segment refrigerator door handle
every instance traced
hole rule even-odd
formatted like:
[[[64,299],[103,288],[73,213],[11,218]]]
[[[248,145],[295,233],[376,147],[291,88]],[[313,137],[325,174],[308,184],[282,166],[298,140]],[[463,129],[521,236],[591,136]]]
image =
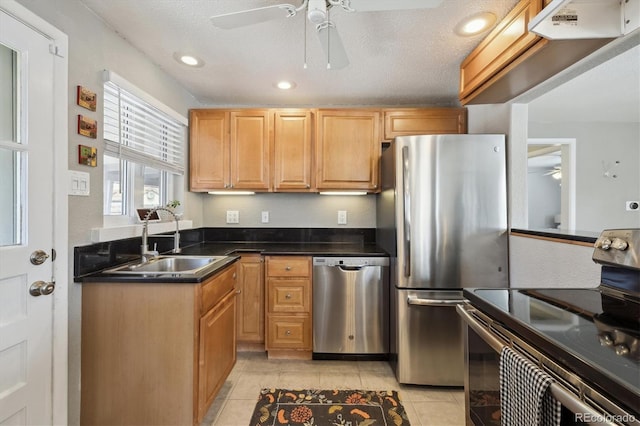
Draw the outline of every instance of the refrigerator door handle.
[[[402,149],[402,167],[403,189],[403,217],[404,221],[403,232],[403,239],[405,255],[404,262],[404,273],[405,277],[410,277],[411,273],[411,221],[410,212],[411,204],[410,187],[409,182],[410,182],[409,159],[409,147],[405,145]]]
[[[424,299],[413,296],[409,296],[407,299],[407,305],[430,306],[455,306],[463,303],[465,299]]]

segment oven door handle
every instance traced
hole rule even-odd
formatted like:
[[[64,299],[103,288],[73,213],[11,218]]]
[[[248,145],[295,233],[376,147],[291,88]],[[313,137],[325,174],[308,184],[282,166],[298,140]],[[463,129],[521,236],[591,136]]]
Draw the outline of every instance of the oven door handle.
[[[592,407],[586,404],[576,396],[566,389],[566,388],[555,381],[550,385],[549,389],[554,398],[572,412],[590,414],[593,421],[589,423],[590,425],[615,426],[615,423],[607,422],[607,416],[601,412],[597,411]],[[487,327],[474,318],[468,309],[468,305],[458,305],[456,308],[457,312],[471,329],[499,354],[501,354],[503,348],[508,346],[490,332]]]

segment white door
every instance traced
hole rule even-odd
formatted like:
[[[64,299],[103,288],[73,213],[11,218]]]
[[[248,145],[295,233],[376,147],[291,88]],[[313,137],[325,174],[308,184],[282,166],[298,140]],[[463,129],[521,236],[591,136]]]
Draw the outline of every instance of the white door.
[[[53,95],[54,57],[49,51],[50,40],[0,10],[0,346],[0,425],[52,425],[53,295],[32,296],[29,291],[40,282],[43,293],[51,289],[45,285],[53,280],[53,160],[54,108]],[[31,256],[40,249],[47,257]]]

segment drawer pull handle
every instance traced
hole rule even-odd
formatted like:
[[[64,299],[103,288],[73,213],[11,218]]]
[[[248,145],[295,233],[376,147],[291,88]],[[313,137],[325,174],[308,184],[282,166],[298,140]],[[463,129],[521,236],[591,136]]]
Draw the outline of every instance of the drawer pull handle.
[[[285,335],[289,336],[290,334],[291,336],[291,331],[290,330],[286,330]]]
[[[287,266],[286,265],[285,270],[290,271],[292,270],[292,267],[291,266]]]
[[[286,300],[287,299],[291,299],[292,295],[291,297],[291,293],[290,295],[289,293],[285,295]]]

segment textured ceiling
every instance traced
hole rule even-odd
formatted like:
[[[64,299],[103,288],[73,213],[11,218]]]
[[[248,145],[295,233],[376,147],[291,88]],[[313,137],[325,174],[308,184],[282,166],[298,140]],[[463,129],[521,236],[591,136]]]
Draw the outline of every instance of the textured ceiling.
[[[341,35],[351,64],[342,70],[326,70],[326,61],[313,27],[307,24],[306,35],[307,69],[303,69],[305,53],[305,20],[303,15],[230,30],[219,29],[210,24],[209,16],[282,3],[272,0],[81,0],[86,5],[133,45],[143,52],[206,105],[319,106],[342,105],[458,105],[457,96],[460,63],[487,33],[471,37],[457,36],[453,30],[462,19],[479,12],[491,11],[501,20],[518,0],[444,0],[441,6],[435,9],[349,13],[337,8],[332,9],[331,18]],[[173,60],[174,52],[189,53],[204,59],[205,67],[189,68]],[[295,81],[297,88],[287,92],[274,88],[274,83],[284,79]],[[283,1],[300,5],[300,0]]]

